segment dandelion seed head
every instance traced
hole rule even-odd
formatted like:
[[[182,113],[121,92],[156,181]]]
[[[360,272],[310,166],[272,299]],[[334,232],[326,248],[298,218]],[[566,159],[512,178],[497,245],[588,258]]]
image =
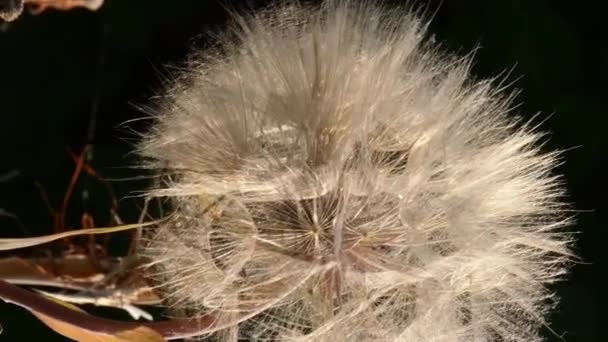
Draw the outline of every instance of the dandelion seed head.
[[[289,2],[249,17],[237,16],[231,31],[223,36],[218,50],[195,55],[187,72],[176,79],[139,149],[150,167],[169,170],[162,186],[150,190],[150,196],[169,197],[173,212],[148,234],[140,253],[150,260],[150,268],[171,307],[192,313],[217,315],[214,338],[233,342],[239,338],[257,341],[540,341],[538,330],[555,299],[546,286],[562,277],[568,253],[568,238],[560,229],[569,222],[563,214],[562,186],[553,172],[558,153],[543,153],[539,146],[542,134],[517,119],[512,110],[512,97],[489,80],[475,80],[470,76],[471,58],[447,55],[426,39],[427,24],[415,11],[386,9],[363,1],[328,1],[316,8]]]

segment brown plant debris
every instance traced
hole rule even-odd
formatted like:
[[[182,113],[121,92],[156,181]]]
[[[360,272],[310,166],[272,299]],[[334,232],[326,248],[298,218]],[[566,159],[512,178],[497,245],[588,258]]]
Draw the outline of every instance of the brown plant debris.
[[[48,9],[69,10],[76,8],[85,8],[94,11],[100,8],[103,4],[103,0],[0,0],[0,19],[8,22],[13,21],[19,17],[22,13],[25,6],[28,8],[32,14],[39,14]]]

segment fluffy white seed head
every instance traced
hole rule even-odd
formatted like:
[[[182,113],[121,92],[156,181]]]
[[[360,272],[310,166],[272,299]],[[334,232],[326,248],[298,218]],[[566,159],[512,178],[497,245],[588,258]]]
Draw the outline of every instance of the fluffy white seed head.
[[[540,135],[511,115],[510,94],[502,94],[491,81],[473,81],[470,76],[470,58],[459,58],[442,53],[425,40],[426,23],[411,11],[387,10],[365,2],[331,1],[313,9],[290,2],[248,18],[240,16],[217,50],[194,56],[188,72],[176,79],[149,134],[140,145],[140,152],[151,161],[149,165],[170,171],[162,186],[151,191],[152,196],[169,196],[173,212],[148,234],[142,251],[171,306],[191,314],[214,314],[217,318],[214,337],[223,340],[286,341],[536,341],[544,315],[554,301],[546,286],[563,275],[568,241],[559,230],[565,223],[559,180],[549,172],[556,163],[556,153],[542,154],[538,146]]]

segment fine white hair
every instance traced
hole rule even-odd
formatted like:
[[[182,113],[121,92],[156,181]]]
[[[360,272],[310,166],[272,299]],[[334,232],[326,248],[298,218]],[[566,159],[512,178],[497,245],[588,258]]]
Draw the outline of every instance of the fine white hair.
[[[427,22],[411,9],[388,9],[365,1],[329,0],[318,6],[304,6],[295,1],[283,2],[251,16],[236,16],[231,30],[220,37],[218,46],[193,55],[187,71],[176,78],[138,149],[152,168],[163,168],[164,182],[150,191],[150,196],[168,197],[173,212],[147,234],[140,254],[150,260],[149,269],[171,308],[192,315],[212,314],[217,318],[207,337],[224,341],[243,339],[253,341],[541,341],[539,330],[556,298],[546,286],[563,277],[570,254],[564,227],[568,222],[560,178],[552,173],[559,153],[540,151],[541,133],[513,115],[512,93],[507,93],[493,80],[475,80],[470,76],[471,58],[448,55],[426,38]]]

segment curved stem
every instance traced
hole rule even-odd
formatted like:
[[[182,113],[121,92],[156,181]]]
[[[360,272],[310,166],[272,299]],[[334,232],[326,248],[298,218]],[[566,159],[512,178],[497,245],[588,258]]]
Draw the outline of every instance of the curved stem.
[[[143,326],[151,329],[158,333],[164,338],[168,340],[198,336],[209,333],[217,329],[219,327],[214,327],[215,319],[212,315],[204,315],[199,317],[178,319],[156,322],[128,322],[98,317],[79,311],[74,310],[31,292],[13,285],[0,279],[0,298],[6,302],[15,304],[24,308],[31,312],[36,312],[85,330],[110,334],[116,334],[122,331],[131,330]]]

